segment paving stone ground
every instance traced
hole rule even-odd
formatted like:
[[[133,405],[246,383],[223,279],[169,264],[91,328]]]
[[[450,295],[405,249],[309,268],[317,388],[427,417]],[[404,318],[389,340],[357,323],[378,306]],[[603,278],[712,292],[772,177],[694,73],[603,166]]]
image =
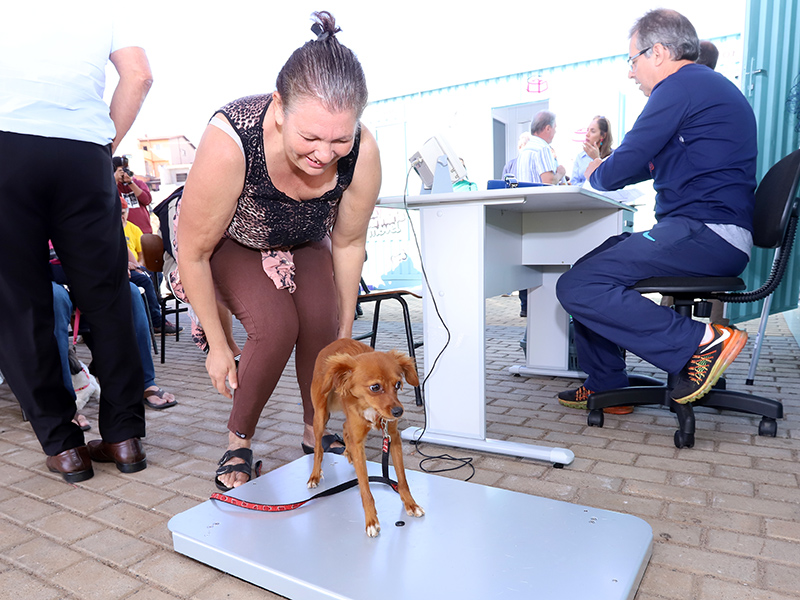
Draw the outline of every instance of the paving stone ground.
[[[638,408],[631,416],[606,415],[604,428],[587,427],[586,413],[558,406],[554,394],[581,382],[560,377],[511,377],[506,367],[524,362],[519,342],[524,331],[516,296],[487,300],[487,435],[493,438],[569,448],[576,454],[575,462],[562,470],[532,460],[425,445],[423,451],[473,457],[474,482],[527,494],[636,515],[653,526],[654,551],[635,600],[784,600],[800,598],[800,348],[789,326],[794,313],[771,317],[754,385],[744,386],[758,322],[739,324],[751,334],[749,344],[727,373],[729,386],[782,400],[786,414],[775,438],[757,436],[758,418],[698,408],[696,443],[693,449],[674,448],[675,417],[663,408]],[[147,470],[126,476],[111,465],[95,464],[95,478],[72,486],[46,469],[42,451],[7,384],[0,385],[0,599],[65,600],[271,599],[280,597],[173,552],[167,521],[174,515],[202,502],[214,491],[213,472],[226,444],[226,424],[230,403],[212,388],[204,368],[204,357],[187,336],[167,341],[167,364],[156,364],[157,383],[177,395],[180,405],[164,411],[147,410]],[[301,457],[301,408],[292,361],[263,413],[253,447],[267,471]],[[400,311],[388,304],[383,307],[378,349],[405,348]],[[406,425],[423,425],[423,414],[406,388]],[[91,403],[84,411],[94,426],[86,439],[97,438],[97,403]],[[416,332],[422,337],[421,301],[410,302]],[[419,470],[420,455],[406,443],[406,468]],[[637,372],[658,375],[656,370],[631,356],[628,365]],[[368,459],[379,460],[379,439],[369,438]],[[370,304],[354,329],[365,332],[372,313]],[[470,475],[466,468],[439,475],[463,480]],[[576,576],[587,557],[576,553],[573,564]],[[88,349],[79,345],[79,356],[88,363]]]

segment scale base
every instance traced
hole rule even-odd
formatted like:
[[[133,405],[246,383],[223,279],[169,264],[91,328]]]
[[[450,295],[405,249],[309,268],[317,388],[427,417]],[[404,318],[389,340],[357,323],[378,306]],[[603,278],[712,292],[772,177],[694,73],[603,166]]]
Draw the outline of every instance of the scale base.
[[[378,538],[368,538],[358,488],[315,500],[294,511],[270,513],[252,511],[209,500],[170,519],[175,551],[292,600],[338,599],[373,600],[377,598],[429,600],[456,598],[466,600],[552,598],[563,600],[633,600],[652,551],[653,529],[643,520],[632,516],[533,496],[414,471],[406,471],[412,494],[427,513],[421,519],[406,515],[398,495],[386,485],[371,484],[382,529]],[[305,485],[313,465],[313,455],[307,455],[245,484],[229,494],[241,499],[268,504],[297,502],[312,495]],[[323,465],[324,478],[318,491],[355,478],[354,470],[344,457],[325,453]],[[368,462],[369,475],[380,475],[381,465]],[[576,570],[575,556],[584,557]]]

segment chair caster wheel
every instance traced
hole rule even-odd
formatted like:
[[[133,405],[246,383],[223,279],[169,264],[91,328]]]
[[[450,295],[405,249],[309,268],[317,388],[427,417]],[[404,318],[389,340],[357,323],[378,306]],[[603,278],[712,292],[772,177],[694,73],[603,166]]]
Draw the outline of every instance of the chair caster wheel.
[[[764,416],[759,424],[758,432],[760,436],[776,437],[777,431],[777,424],[776,420]]]
[[[694,433],[685,433],[677,429],[674,436],[674,443],[677,448],[690,448],[694,446]]]
[[[602,428],[604,423],[604,414],[602,409],[594,409],[589,412],[587,419],[587,423],[589,427],[594,426]]]

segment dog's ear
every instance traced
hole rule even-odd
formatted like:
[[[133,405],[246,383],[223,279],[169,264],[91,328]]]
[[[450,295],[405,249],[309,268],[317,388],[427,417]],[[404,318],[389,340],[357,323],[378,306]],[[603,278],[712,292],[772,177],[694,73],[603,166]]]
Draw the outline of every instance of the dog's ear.
[[[413,386],[419,386],[419,381],[414,360],[408,356],[396,350],[390,350],[388,353],[402,368],[406,381]]]
[[[349,381],[352,373],[356,366],[356,361],[353,356],[345,353],[340,353],[329,356],[326,360],[326,367],[323,382],[323,391],[326,395],[335,387],[337,391],[341,394],[349,389]]]

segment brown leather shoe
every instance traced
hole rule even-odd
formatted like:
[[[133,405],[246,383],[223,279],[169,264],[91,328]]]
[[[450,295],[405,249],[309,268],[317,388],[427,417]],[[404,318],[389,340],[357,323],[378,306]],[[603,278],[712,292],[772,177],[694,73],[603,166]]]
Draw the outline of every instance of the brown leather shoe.
[[[51,472],[59,472],[67,483],[76,483],[90,479],[94,474],[89,453],[86,445],[66,450],[54,456],[48,456],[46,460],[46,465]]]
[[[145,469],[147,465],[145,453],[143,449],[139,438],[131,438],[122,442],[114,443],[110,443],[100,440],[93,440],[88,443],[88,452],[92,460],[99,462],[115,462],[118,469],[124,473],[134,473]]]

